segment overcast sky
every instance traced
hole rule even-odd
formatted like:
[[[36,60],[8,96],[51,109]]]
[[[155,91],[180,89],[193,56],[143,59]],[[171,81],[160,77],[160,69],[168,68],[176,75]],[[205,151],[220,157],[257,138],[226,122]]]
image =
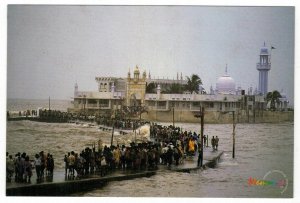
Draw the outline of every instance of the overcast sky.
[[[255,65],[259,60],[259,52],[265,40],[267,47],[277,47],[272,52],[272,67],[269,73],[269,91],[283,89],[293,105],[294,90],[294,7],[214,7],[192,6],[36,6],[8,5],[7,72],[7,98],[22,98],[47,99],[49,96],[54,99],[72,99],[76,80],[81,91],[97,91],[96,76],[105,76],[126,77],[129,69],[133,70],[136,65],[151,73],[152,77],[176,79],[177,72],[182,73],[184,77],[194,73],[199,75],[202,80],[204,88],[208,91],[211,85],[215,88],[217,78],[224,74],[226,64],[228,64],[228,72],[241,87],[246,90],[251,86],[255,89],[258,85],[258,72]]]

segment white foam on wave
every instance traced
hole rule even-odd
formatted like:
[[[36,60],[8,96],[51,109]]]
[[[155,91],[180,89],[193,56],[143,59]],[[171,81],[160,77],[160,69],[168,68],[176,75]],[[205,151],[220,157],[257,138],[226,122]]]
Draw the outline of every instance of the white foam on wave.
[[[228,160],[223,160],[218,163],[219,166],[238,166],[239,164],[236,160],[230,159],[226,159]]]

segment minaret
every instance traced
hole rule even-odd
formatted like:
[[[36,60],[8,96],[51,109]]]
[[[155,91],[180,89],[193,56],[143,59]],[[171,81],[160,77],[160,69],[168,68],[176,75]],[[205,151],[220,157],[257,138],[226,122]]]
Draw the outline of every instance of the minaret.
[[[140,72],[138,67],[136,64],[136,67],[134,71],[134,82],[137,83],[139,79]]]
[[[76,81],[74,91],[74,97],[77,97],[78,95],[78,85]]]
[[[211,84],[210,89],[210,94],[213,95],[214,93],[213,86]]]
[[[257,63],[257,69],[259,72],[259,81],[258,90],[259,94],[266,95],[268,92],[268,72],[271,68],[270,55],[268,52],[268,48],[265,46],[265,42],[264,45],[261,49],[260,52],[260,61],[261,62]]]
[[[131,77],[130,71],[130,67],[129,69],[127,77],[127,80],[130,81]]]

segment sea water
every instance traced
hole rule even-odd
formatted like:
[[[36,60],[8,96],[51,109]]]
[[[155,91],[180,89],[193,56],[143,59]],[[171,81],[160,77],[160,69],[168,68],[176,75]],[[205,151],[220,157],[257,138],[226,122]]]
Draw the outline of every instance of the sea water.
[[[148,178],[143,178],[130,180],[111,182],[100,188],[87,192],[74,194],[78,196],[126,197],[251,197],[269,197],[280,198],[293,197],[293,167],[294,159],[293,155],[294,147],[294,123],[278,123],[272,124],[264,123],[262,124],[237,124],[236,129],[235,152],[235,159],[232,158],[232,125],[228,124],[206,124],[204,128],[204,134],[209,136],[209,140],[212,136],[219,136],[219,150],[223,150],[224,153],[216,168],[194,171],[190,173],[166,172],[155,175]],[[67,123],[63,124],[32,122],[33,121],[12,121],[7,122],[6,151],[12,154],[19,152],[25,152],[31,156],[38,152],[42,151],[53,154],[55,161],[56,170],[63,170],[64,166],[63,158],[66,153],[72,151],[79,152],[88,146],[93,145],[98,139],[102,139],[104,143],[110,143],[111,133],[99,130],[97,126],[90,126],[82,124]],[[174,125],[181,127],[183,130],[199,132],[200,124],[178,123]],[[261,184],[263,180],[278,183],[284,179],[284,185],[275,184],[271,185],[265,185]],[[249,178],[258,180],[257,184],[249,184]],[[170,125],[170,123],[161,123],[164,125]]]

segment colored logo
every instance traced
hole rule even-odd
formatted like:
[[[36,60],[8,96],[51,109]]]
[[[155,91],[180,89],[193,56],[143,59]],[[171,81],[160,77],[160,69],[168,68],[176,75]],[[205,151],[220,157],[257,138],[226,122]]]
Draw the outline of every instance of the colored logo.
[[[268,171],[264,176],[262,180],[257,179],[250,177],[248,179],[248,185],[251,186],[269,186],[276,187],[280,189],[280,193],[283,194],[286,190],[288,186],[288,180],[286,174],[279,170],[270,170],[272,171]]]

